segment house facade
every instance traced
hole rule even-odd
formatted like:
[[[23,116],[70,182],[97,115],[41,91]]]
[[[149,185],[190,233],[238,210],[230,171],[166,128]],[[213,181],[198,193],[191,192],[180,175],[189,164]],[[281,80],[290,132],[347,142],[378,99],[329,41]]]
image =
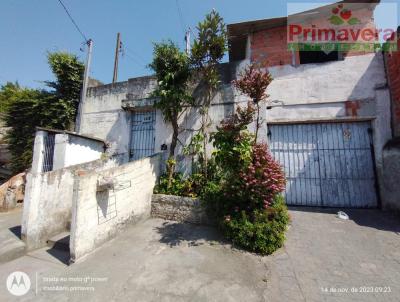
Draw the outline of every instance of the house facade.
[[[246,104],[248,100],[233,87],[232,80],[237,78],[245,67],[252,63],[269,70],[274,79],[268,89],[269,98],[262,108],[263,125],[260,138],[268,143],[275,157],[283,165],[288,180],[286,194],[287,203],[293,205],[351,207],[378,207],[382,201],[380,192],[382,185],[384,145],[392,138],[391,113],[391,98],[382,51],[349,50],[343,51],[305,51],[288,48],[289,17],[253,21],[227,25],[230,45],[229,62],[220,65],[221,84],[212,101],[210,111],[211,131],[238,106]],[[161,113],[153,108],[155,100],[150,96],[157,84],[154,77],[141,77],[122,82],[89,88],[87,98],[80,108],[79,122],[80,126],[79,133],[99,137],[109,143],[108,154],[122,162],[128,162],[167,150],[171,141],[172,127],[165,122]],[[199,108],[191,107],[186,109],[180,121],[181,132],[176,154],[182,154],[183,147],[188,144],[196,130],[200,128],[200,117]],[[376,3],[372,0],[370,4],[360,4],[351,9],[362,12],[358,27],[362,29],[373,26],[373,13]],[[301,19],[303,23],[312,26],[326,22],[333,5],[306,12],[309,17]],[[192,156],[178,155],[177,161],[180,172],[191,173]]]

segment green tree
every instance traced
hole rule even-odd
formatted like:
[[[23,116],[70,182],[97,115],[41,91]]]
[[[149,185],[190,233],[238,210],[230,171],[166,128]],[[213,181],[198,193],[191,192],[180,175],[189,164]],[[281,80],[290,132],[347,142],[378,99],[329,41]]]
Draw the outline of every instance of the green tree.
[[[28,168],[31,164],[34,135],[37,127],[45,127],[59,129],[71,129],[76,116],[79,99],[80,88],[82,84],[84,65],[78,60],[76,56],[68,54],[64,52],[48,53],[48,61],[56,79],[54,82],[46,82],[51,89],[51,91],[22,88],[17,84],[8,84],[2,87],[0,94],[0,100],[1,104],[6,104],[5,121],[7,126],[12,128],[7,136],[9,147],[12,157],[12,170],[16,173]]]
[[[79,104],[81,90],[84,72],[84,64],[79,60],[77,56],[66,52],[55,52],[51,53],[48,53],[47,57],[49,65],[56,79],[55,81],[47,81],[46,83],[49,87],[54,89],[53,93],[58,101],[63,104],[58,104],[61,108],[64,107],[68,111],[59,118],[64,118],[63,122],[69,123],[66,127],[73,131],[72,124],[75,120]]]
[[[200,131],[203,141],[203,152],[204,156],[203,161],[203,172],[205,177],[207,178],[207,164],[206,145],[209,139],[208,129],[209,121],[208,113],[212,98],[220,83],[220,80],[218,66],[222,59],[227,49],[227,36],[225,24],[222,17],[213,9],[205,18],[197,27],[198,33],[197,37],[194,41],[191,57],[192,63],[197,72],[196,76],[199,75],[201,80],[200,86],[205,88],[205,97],[199,99],[200,111],[202,118]]]
[[[186,105],[190,104],[191,97],[188,91],[188,85],[190,77],[190,66],[188,56],[183,52],[172,42],[170,41],[163,43],[157,43],[154,45],[153,60],[149,66],[153,69],[157,77],[158,85],[152,96],[158,97],[155,107],[161,110],[165,121],[171,123],[173,131],[169,154],[168,165],[168,189],[171,185],[172,179],[175,167],[175,150],[178,142],[179,128],[178,120]]]
[[[17,82],[13,83],[8,81],[5,85],[1,86],[0,91],[0,113],[6,113],[10,105],[14,102],[20,99],[25,98],[29,98],[35,96],[37,91],[32,89],[22,88],[20,86]]]

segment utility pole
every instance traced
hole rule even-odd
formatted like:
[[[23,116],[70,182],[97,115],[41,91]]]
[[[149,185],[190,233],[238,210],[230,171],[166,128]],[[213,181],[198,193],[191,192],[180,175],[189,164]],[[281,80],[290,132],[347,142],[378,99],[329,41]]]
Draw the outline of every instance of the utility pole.
[[[93,40],[90,39],[86,41],[86,43],[88,47],[87,57],[85,67],[83,83],[81,93],[81,98],[79,103],[78,114],[77,122],[75,128],[75,132],[80,133],[80,128],[82,119],[81,110],[82,112],[82,107],[85,101],[87,92],[88,85],[91,60],[93,44]]]
[[[118,31],[117,36],[117,40],[115,52],[114,69],[113,78],[112,83],[115,83],[117,81],[118,75],[118,66],[119,52],[121,47],[120,34]]]
[[[190,55],[190,50],[191,52],[190,45],[190,28],[186,31],[185,35],[186,49],[186,53],[189,57]]]

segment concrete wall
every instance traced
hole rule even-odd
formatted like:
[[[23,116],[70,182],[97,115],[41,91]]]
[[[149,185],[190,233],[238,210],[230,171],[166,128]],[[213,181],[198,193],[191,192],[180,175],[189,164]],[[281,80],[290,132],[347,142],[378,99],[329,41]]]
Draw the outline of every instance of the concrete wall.
[[[84,163],[100,159],[105,150],[104,142],[103,142],[89,138],[81,137],[66,133],[56,133],[54,141],[53,170],[61,169],[67,167]],[[41,173],[43,169],[44,154],[45,150],[44,146],[45,138],[51,132],[40,130],[36,132],[34,143],[32,164],[31,169],[32,173]]]
[[[74,195],[72,209],[71,238],[70,245],[71,261],[77,261],[92,251],[106,241],[115,236],[120,229],[131,223],[150,217],[151,199],[155,183],[160,170],[160,155],[156,155],[152,157],[143,159],[109,169],[104,169],[96,171],[78,171],[74,186]]]
[[[165,219],[196,224],[212,224],[212,223],[206,212],[199,199],[194,198],[170,195],[159,194],[155,194],[152,196],[151,213],[152,217]]]
[[[383,209],[388,210],[392,210],[396,211],[400,214],[400,188],[399,184],[400,174],[400,139],[398,138],[389,142],[385,147],[383,153],[383,168],[382,205]]]
[[[290,65],[268,68],[274,79],[268,88],[271,101],[276,101],[283,102],[284,105],[342,102],[357,100],[375,100],[375,89],[386,86],[386,79],[382,55],[378,53],[359,56],[349,57],[342,61],[329,62],[318,64],[307,64],[294,67]]]
[[[53,170],[55,170],[70,166],[92,161],[99,159],[104,151],[104,143],[99,141],[89,139],[68,134],[55,134],[55,144],[53,162]]]
[[[69,230],[71,222],[71,213],[75,179],[77,170],[81,171],[84,170],[98,171],[104,168],[108,168],[116,165],[116,163],[99,160],[44,173],[39,173],[29,172],[26,177],[26,183],[21,228],[22,237],[26,244],[28,250],[39,248],[45,245],[47,240],[53,236],[65,231]]]

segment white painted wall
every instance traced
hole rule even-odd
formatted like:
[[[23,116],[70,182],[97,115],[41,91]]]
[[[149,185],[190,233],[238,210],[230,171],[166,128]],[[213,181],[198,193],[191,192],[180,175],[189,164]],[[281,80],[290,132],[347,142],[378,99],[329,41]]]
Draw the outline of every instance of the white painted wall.
[[[23,214],[21,226],[22,237],[26,244],[27,250],[32,250],[46,245],[46,241],[53,236],[67,230],[71,219],[71,213],[74,179],[73,171],[66,169],[63,169],[45,173],[28,173],[26,180],[25,194],[23,206]]]
[[[93,140],[68,134],[55,134],[55,145],[53,161],[53,170],[55,170],[79,164],[96,160],[101,158],[101,156],[104,151],[104,143],[100,141]]]
[[[44,131],[37,131],[35,137],[33,149],[33,155],[31,168],[31,172],[34,173],[38,173],[42,172],[43,162],[44,158],[43,154],[44,150],[44,141],[45,137],[48,133]]]
[[[364,100],[375,99],[375,89],[386,85],[386,79],[382,54],[378,53],[359,56],[348,57],[342,61],[337,61],[318,64],[307,64],[296,66],[287,65],[268,68],[274,79],[267,90],[271,101],[281,101],[286,105],[335,102],[342,102],[350,100]]]
[[[113,168],[96,171],[87,171],[83,173],[79,173],[75,183],[75,193],[73,201],[70,248],[72,261],[77,261],[111,238],[116,235],[119,230],[128,224],[150,217],[151,201],[154,185],[159,174],[160,162],[160,154],[150,158],[146,158]],[[114,189],[99,192],[97,190],[99,181],[103,183],[105,179],[114,183]]]
[[[95,173],[104,169],[110,169],[118,164],[113,161],[107,161],[97,160],[90,162],[43,173],[35,173],[32,171],[27,174],[21,228],[22,237],[26,244],[28,250],[32,250],[46,245],[46,241],[55,235],[69,230],[71,222],[71,213],[74,195],[74,188],[77,173],[84,173],[88,171]]]

